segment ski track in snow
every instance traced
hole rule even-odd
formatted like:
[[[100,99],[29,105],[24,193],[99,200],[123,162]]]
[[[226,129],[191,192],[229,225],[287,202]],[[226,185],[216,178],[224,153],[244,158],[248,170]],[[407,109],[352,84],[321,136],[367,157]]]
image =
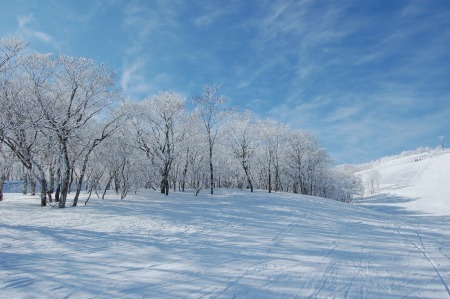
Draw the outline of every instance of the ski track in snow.
[[[93,197],[87,206],[66,209],[40,208],[38,197],[24,197],[18,194],[7,194],[4,202],[0,203],[0,297],[5,298],[449,298],[450,272],[450,216],[432,216],[414,212],[404,213],[382,201],[382,209],[373,202],[366,206],[345,204],[329,200],[282,193],[250,192],[235,190],[217,190],[213,197],[203,193],[196,197],[189,193],[173,193],[167,198],[155,192],[143,191],[122,201],[111,193],[105,201]],[[400,168],[404,172],[398,181],[392,181],[397,191],[427,179],[427,172],[438,164],[431,161],[404,168],[400,162],[389,166]]]

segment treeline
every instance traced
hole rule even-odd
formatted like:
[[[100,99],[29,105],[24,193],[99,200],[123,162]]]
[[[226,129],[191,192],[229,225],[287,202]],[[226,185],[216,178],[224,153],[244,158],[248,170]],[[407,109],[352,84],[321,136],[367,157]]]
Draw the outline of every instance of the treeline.
[[[220,85],[207,85],[196,95],[189,99],[177,93],[163,92],[141,101],[126,100],[118,88],[116,75],[108,68],[89,59],[47,54],[24,54],[25,43],[18,39],[2,39],[0,43],[0,195],[2,200],[3,183],[24,169],[21,175],[39,183],[41,195],[41,206],[57,201],[59,208],[64,208],[71,185],[76,187],[72,205],[76,207],[82,189],[103,196],[107,188],[112,188],[124,198],[129,192],[144,188],[158,189],[167,195],[172,191],[193,190],[196,194],[206,188],[212,195],[215,188],[248,188],[250,193],[255,188],[271,191],[284,191],[324,197],[349,202],[354,194],[360,193],[361,181],[351,175],[337,171],[327,153],[310,133],[302,130],[290,130],[284,125],[270,119],[258,119],[250,112],[227,107],[225,96],[220,93]],[[188,101],[194,109],[186,108]]]

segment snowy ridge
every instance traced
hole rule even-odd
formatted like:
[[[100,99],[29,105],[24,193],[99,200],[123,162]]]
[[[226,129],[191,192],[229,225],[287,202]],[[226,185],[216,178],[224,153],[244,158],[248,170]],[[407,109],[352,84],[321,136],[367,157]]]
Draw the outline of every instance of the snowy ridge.
[[[197,198],[191,193],[173,193],[169,198],[155,192],[142,191],[122,201],[111,193],[106,200],[92,198],[88,205],[75,208],[57,209],[39,207],[39,199],[11,193],[0,206],[0,295],[6,298],[272,298],[448,298],[450,294],[450,233],[448,229],[449,217],[404,217],[325,199],[281,193],[218,190],[213,197],[202,193]]]
[[[377,164],[373,167],[358,173],[367,185],[370,175],[374,170],[378,170],[380,175],[379,180],[379,186],[376,188],[375,193],[370,195],[360,203],[381,210],[385,209],[392,213],[392,207],[396,207],[398,212],[405,213],[440,215],[450,215],[450,151],[434,150],[400,157]]]

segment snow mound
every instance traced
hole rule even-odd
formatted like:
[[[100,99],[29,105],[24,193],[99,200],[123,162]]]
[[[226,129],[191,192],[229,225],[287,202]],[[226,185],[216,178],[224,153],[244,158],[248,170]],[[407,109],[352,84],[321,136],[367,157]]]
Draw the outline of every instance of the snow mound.
[[[365,170],[358,173],[367,184],[370,174],[374,169],[378,170],[380,175],[379,186],[374,194],[363,200],[361,204],[387,212],[396,212],[408,214],[417,214],[450,215],[450,151],[434,151],[402,157],[383,163],[377,165],[370,169]]]

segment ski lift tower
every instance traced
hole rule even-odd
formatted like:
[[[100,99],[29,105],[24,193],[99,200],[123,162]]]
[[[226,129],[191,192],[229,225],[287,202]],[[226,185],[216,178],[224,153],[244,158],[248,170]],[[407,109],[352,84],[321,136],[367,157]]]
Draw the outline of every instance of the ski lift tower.
[[[440,136],[438,137],[441,141],[441,147],[443,151],[444,149],[443,142],[444,136]]]

